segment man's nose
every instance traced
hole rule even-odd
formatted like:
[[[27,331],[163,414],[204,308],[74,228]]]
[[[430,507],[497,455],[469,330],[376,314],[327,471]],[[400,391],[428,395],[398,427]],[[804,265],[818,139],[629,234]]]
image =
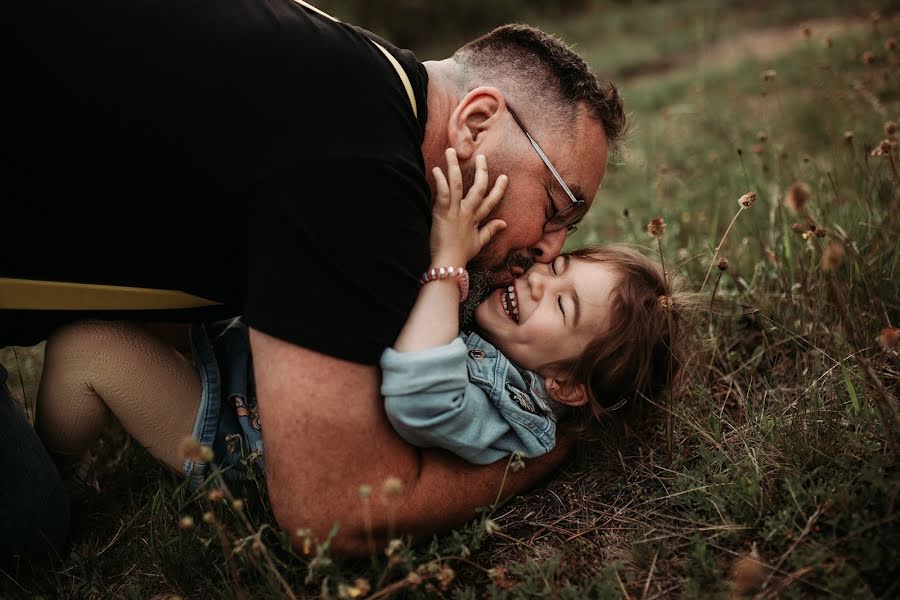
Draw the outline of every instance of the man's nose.
[[[530,252],[535,262],[550,263],[558,257],[565,243],[567,233],[566,229],[562,229],[552,232],[545,232],[537,244],[530,248]]]

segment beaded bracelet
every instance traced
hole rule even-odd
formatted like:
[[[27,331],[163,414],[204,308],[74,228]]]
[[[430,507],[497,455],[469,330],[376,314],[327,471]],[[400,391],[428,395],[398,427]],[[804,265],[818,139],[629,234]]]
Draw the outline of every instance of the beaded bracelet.
[[[420,286],[429,282],[437,280],[443,280],[449,278],[456,278],[459,287],[460,297],[460,303],[467,298],[469,289],[469,275],[466,269],[462,267],[456,268],[452,267],[433,267],[424,273],[420,278]]]

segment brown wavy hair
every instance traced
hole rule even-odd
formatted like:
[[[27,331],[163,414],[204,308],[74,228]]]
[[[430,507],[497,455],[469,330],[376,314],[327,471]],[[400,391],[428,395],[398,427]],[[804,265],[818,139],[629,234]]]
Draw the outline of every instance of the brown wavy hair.
[[[633,414],[644,399],[657,397],[678,373],[679,361],[673,343],[679,336],[679,326],[690,297],[675,290],[673,285],[666,277],[661,266],[637,250],[625,245],[613,244],[583,248],[567,253],[571,257],[587,261],[604,263],[611,267],[616,278],[610,297],[610,310],[605,326],[580,357],[551,365],[566,380],[586,383],[589,400],[583,406],[573,407],[573,416],[561,424],[564,430],[590,434],[599,422],[618,406]]]

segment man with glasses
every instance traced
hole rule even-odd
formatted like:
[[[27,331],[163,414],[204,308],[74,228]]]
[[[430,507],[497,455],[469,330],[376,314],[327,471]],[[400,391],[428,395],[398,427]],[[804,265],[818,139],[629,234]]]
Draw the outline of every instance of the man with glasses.
[[[429,174],[453,146],[468,184],[473,180],[475,156],[486,155],[492,181],[502,173],[510,178],[505,196],[493,215],[508,224],[470,265],[473,304],[492,287],[504,284],[536,262],[551,262],[591,204],[625,121],[616,87],[599,83],[582,60],[556,38],[526,26],[504,26],[466,45],[446,60],[424,63],[364,30],[332,20],[298,0],[189,2],[174,0],[98,0],[47,6],[20,2],[4,8],[4,20],[17,25],[0,43],[8,64],[2,75],[0,162],[10,256],[0,275],[0,316],[0,343],[35,343],[58,325],[84,315],[145,320],[206,320],[243,314],[249,327],[265,449],[268,489],[279,525],[290,531],[306,526],[323,538],[335,522],[342,524],[331,546],[338,554],[368,555],[367,529],[359,511],[358,487],[398,476],[406,488],[393,513],[373,502],[372,528],[383,543],[391,520],[401,532],[424,537],[462,522],[495,498],[504,465],[475,467],[439,451],[415,449],[402,441],[387,423],[379,396],[378,357],[394,340],[415,300],[420,274],[429,266],[428,239],[434,183]],[[0,554],[22,550],[24,537],[59,540],[60,520],[40,513],[60,504],[54,474],[27,453],[9,451],[38,444],[31,431],[9,418],[0,424],[0,469],[8,479],[0,489]],[[565,442],[560,449],[507,478],[504,493],[519,493],[550,472],[563,457]],[[153,310],[134,289],[193,301],[191,310]],[[79,312],[62,306],[71,297],[95,299]],[[112,289],[116,298],[131,298],[126,311],[101,294]],[[18,294],[23,281],[32,286],[31,296]],[[39,242],[51,259],[29,250]]]

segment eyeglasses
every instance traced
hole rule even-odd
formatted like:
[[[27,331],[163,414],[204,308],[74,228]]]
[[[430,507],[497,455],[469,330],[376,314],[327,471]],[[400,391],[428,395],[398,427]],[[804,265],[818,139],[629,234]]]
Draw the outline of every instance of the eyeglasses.
[[[585,200],[577,199],[536,141],[529,133],[513,109],[507,104],[507,109],[538,155],[553,175],[572,203],[563,209],[558,211],[545,223],[544,232],[549,233],[565,229],[570,233],[574,232],[577,224],[585,215],[588,207]],[[551,204],[555,205],[551,197]]]

